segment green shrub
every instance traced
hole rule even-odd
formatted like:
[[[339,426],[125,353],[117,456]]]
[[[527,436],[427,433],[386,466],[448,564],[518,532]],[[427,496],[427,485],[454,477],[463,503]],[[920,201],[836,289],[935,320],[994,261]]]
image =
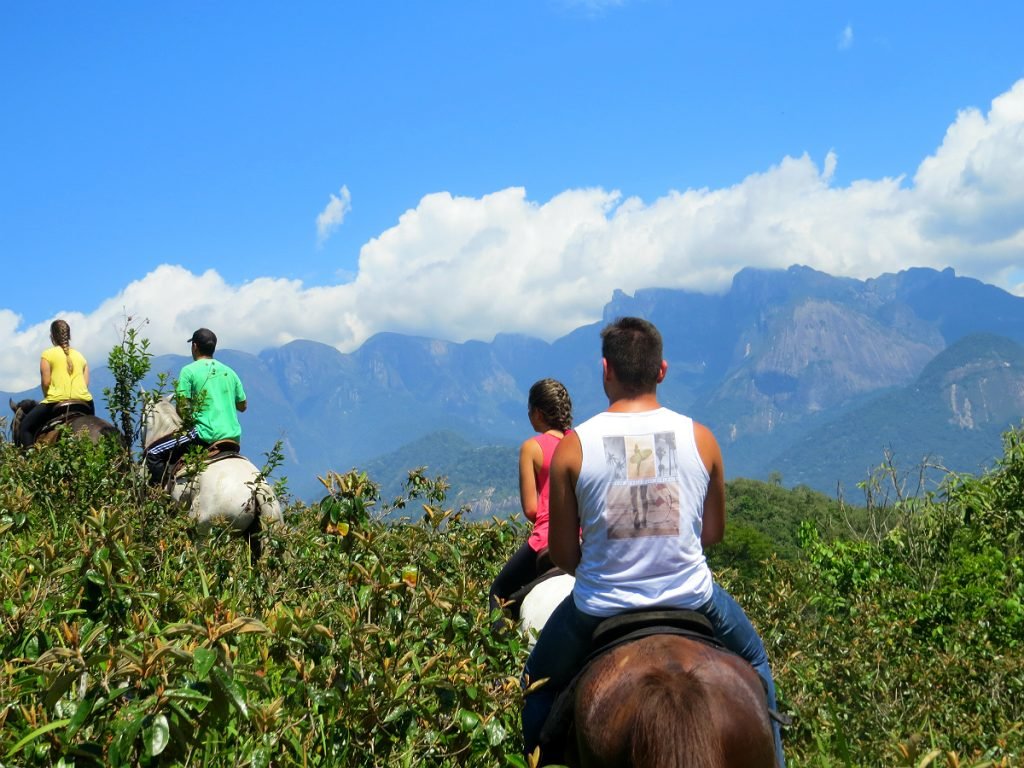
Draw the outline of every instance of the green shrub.
[[[135,468],[116,446],[66,439],[50,449],[24,454],[0,442],[0,765],[5,766],[414,766],[520,766],[518,677],[527,651],[518,637],[496,639],[490,632],[486,593],[491,579],[527,533],[518,521],[467,522],[446,504],[447,484],[414,470],[401,497],[384,504],[373,481],[361,473],[326,476],[323,502],[288,506],[285,525],[262,532],[264,557],[252,564],[244,541],[226,534],[206,543],[194,541],[185,511],[136,482]],[[1001,465],[981,478],[955,477],[936,497],[902,502],[885,510],[886,526],[843,527],[803,496],[765,496],[797,510],[795,528],[776,540],[764,504],[753,505],[727,530],[726,547],[715,554],[719,577],[747,611],[767,643],[783,707],[796,717],[785,741],[791,766],[1014,765],[1024,756],[1024,672],[1020,524],[1024,452],[1014,432]]]

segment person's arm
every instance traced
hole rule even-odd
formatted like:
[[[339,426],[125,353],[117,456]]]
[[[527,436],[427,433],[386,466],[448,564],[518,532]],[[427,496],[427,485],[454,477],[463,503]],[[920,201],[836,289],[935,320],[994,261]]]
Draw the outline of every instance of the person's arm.
[[[186,424],[192,425],[190,421],[192,412],[191,396],[192,392],[191,381],[187,378],[185,369],[182,369],[178,380],[174,386],[174,396],[176,411]]]
[[[89,372],[88,363],[86,362],[83,366],[83,380],[85,388],[88,389],[89,385]]]
[[[555,451],[551,464],[549,478],[549,497],[550,509],[549,532],[549,554],[554,564],[573,575],[581,557],[579,535],[580,525],[575,487],[582,463],[582,447],[576,432],[569,432],[561,441]]]
[[[531,438],[521,444],[519,459],[519,483],[521,506],[524,516],[531,522],[535,522],[537,513],[538,501],[538,493],[536,479],[536,469],[543,461],[543,452],[538,442]]]
[[[716,439],[707,427],[694,422],[694,433],[699,454],[710,476],[708,489],[705,498],[702,521],[701,544],[705,548],[720,542],[724,536],[726,519],[724,469],[721,451]]]
[[[42,393],[44,398],[47,396],[49,387],[51,382],[51,368],[49,362],[44,358],[40,358],[40,380]]]
[[[235,373],[234,375],[234,386],[235,392],[236,410],[239,412],[245,412],[247,408],[247,398],[240,379]]]

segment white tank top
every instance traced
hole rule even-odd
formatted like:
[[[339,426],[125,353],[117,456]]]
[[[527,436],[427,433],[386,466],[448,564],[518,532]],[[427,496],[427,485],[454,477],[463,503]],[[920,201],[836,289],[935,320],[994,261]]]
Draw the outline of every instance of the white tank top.
[[[692,419],[665,408],[637,413],[601,413],[575,429],[582,447],[582,465],[576,489],[581,527],[581,561],[577,567],[573,601],[580,610],[593,616],[609,616],[631,609],[661,606],[694,609],[706,603],[712,595],[713,579],[700,542],[704,502],[710,478],[696,447]]]

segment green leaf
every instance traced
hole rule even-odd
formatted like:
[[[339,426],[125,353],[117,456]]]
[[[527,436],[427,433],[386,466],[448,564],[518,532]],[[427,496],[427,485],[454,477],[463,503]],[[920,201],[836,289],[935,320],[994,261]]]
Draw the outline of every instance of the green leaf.
[[[97,705],[105,705],[116,700],[117,699],[128,691],[132,690],[132,686],[126,685],[109,691],[105,697],[100,697],[97,701]]]
[[[30,659],[34,660],[38,658],[40,653],[38,636],[33,633],[25,642],[22,647],[22,655]]]
[[[146,714],[140,704],[134,704],[123,709],[118,719],[119,723],[114,727],[119,731],[110,748],[110,763],[115,766],[127,761],[131,753],[132,746],[146,718]],[[124,720],[129,721],[123,727],[119,727]]]
[[[250,759],[251,768],[269,768],[270,762],[270,754],[266,747],[261,746],[255,748],[252,753]]]
[[[176,699],[181,700],[188,701],[199,704],[203,704],[208,703],[212,698],[198,691],[187,688],[179,688],[177,689],[169,689],[164,691],[164,696],[172,700]]]
[[[166,718],[164,714],[160,713],[154,719],[152,726],[149,728],[146,741],[149,754],[154,757],[162,753],[169,743],[170,729]]]
[[[217,660],[217,653],[211,649],[205,648],[197,648],[193,653],[193,668],[200,680],[206,679]]]
[[[94,700],[90,699],[85,699],[80,701],[70,721],[68,730],[65,734],[64,740],[67,742],[71,740],[88,718],[94,707]]]
[[[59,728],[65,727],[70,721],[70,719],[63,719],[48,723],[32,731],[24,737],[18,742],[7,752],[6,756],[10,757],[14,755],[39,736]]]
[[[457,717],[461,730],[466,733],[470,733],[474,731],[479,727],[480,723],[479,715],[469,710],[464,709],[460,709],[457,715]]]
[[[507,732],[501,724],[495,720],[491,720],[485,727],[485,731],[487,735],[489,745],[493,747],[497,746],[504,742],[507,737]]]
[[[241,713],[242,715],[247,717],[248,713],[247,704],[245,699],[244,690],[234,681],[220,668],[213,668],[211,676],[216,685],[228,696],[228,698]]]
[[[48,709],[53,708],[56,704],[79,678],[81,673],[76,669],[69,669],[58,675],[48,689],[44,698],[44,704]]]

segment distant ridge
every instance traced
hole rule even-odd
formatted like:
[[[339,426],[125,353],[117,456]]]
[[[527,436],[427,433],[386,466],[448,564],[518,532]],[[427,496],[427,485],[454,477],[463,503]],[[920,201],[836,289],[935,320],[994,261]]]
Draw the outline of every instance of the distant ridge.
[[[447,502],[456,509],[468,504],[474,509],[471,518],[481,519],[493,516],[504,518],[521,512],[518,494],[518,447],[510,445],[490,446],[476,446],[450,430],[428,434],[388,455],[374,459],[362,467],[374,481],[381,485],[382,498],[386,503],[400,494],[407,479],[409,470],[424,467],[428,477],[446,476],[451,489]],[[396,513],[417,519],[423,512],[417,508],[402,510]],[[425,457],[429,457],[430,463],[421,463]]]
[[[918,268],[865,280],[837,278],[800,265],[784,270],[744,269],[737,273],[728,292],[714,295],[665,288],[613,293],[600,322],[584,326],[550,343],[521,335],[499,334],[491,341],[454,342],[390,333],[377,334],[348,355],[316,341],[296,341],[255,355],[229,350],[217,353],[242,375],[251,408],[242,416],[244,452],[256,461],[280,439],[286,460],[279,470],[299,498],[314,499],[324,491],[317,478],[327,472],[372,467],[391,477],[423,464],[452,478],[453,495],[483,508],[516,509],[518,502],[498,499],[501,477],[515,477],[514,448],[531,433],[526,416],[526,394],[533,381],[548,376],[562,380],[570,390],[578,422],[606,406],[600,378],[599,328],[621,314],[649,317],[663,332],[670,374],[658,392],[664,404],[690,414],[713,429],[723,447],[727,476],[761,479],[780,471],[787,486],[802,483],[827,493],[857,484],[890,446],[898,456],[940,455],[951,468],[973,471],[1001,453],[998,433],[1012,423],[1019,345],[1024,345],[1024,299],[952,271]],[[166,356],[154,359],[154,370],[176,375],[186,357]],[[112,382],[99,361],[92,361],[95,396]],[[482,456],[489,450],[502,455],[492,464]],[[512,467],[498,471],[512,449]]]
[[[924,463],[961,472],[978,473],[990,467],[995,457],[1002,455],[1000,437],[1010,427],[1021,426],[1024,415],[1024,346],[1006,338],[990,334],[975,334],[964,337],[932,359],[912,385],[888,392],[804,435],[796,444],[773,460],[773,465],[787,484],[803,484],[819,488],[838,483],[857,498],[856,483],[866,480],[871,469],[880,464],[886,451],[891,451],[898,469],[910,480]],[[932,470],[928,475],[934,482],[941,474]]]

